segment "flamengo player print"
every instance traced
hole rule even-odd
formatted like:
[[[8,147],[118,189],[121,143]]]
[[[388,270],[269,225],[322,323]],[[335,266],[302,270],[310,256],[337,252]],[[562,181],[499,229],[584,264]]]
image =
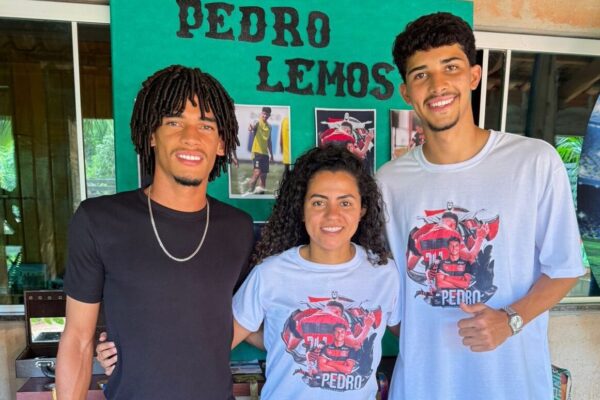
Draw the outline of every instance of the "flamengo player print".
[[[381,324],[382,312],[380,307],[373,308],[366,306],[367,301],[359,303],[347,298],[339,296],[334,292],[330,298],[309,297],[305,307],[295,310],[286,321],[282,336],[286,350],[299,366],[293,373],[309,386],[338,391],[356,390],[363,388],[372,374],[373,346],[377,334],[374,330]]]
[[[500,221],[499,216],[486,210],[471,211],[448,202],[444,209],[425,210],[423,215],[418,218],[421,222],[418,226],[413,227],[409,236],[407,252],[407,274],[414,281],[423,286],[414,294],[433,306],[458,307],[461,303],[472,304],[486,301],[493,296],[497,289],[494,285],[494,265],[493,242],[498,232]]]

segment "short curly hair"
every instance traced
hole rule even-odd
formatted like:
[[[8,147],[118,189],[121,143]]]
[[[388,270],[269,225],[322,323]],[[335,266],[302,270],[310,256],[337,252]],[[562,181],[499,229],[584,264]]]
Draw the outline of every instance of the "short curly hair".
[[[180,65],[172,65],[158,71],[144,81],[135,101],[130,124],[132,141],[136,151],[139,155],[142,173],[153,175],[155,167],[154,151],[150,144],[152,135],[162,123],[163,117],[181,114],[185,108],[187,100],[200,108],[202,119],[207,111],[211,111],[214,115],[218,128],[219,135],[224,144],[224,156],[217,155],[214,166],[210,172],[208,180],[212,181],[227,169],[227,164],[234,160],[236,148],[239,144],[237,122],[234,103],[226,90],[214,77],[198,68],[187,67]]]
[[[462,18],[446,12],[439,12],[423,16],[407,24],[405,30],[398,35],[394,41],[392,53],[394,61],[401,75],[404,82],[406,82],[406,71],[408,59],[418,51],[425,51],[444,46],[456,44],[460,45],[468,60],[471,66],[476,64],[476,55],[475,38],[472,29]]]
[[[374,178],[370,175],[364,162],[351,153],[343,146],[331,144],[320,148],[312,148],[297,159],[292,170],[285,172],[280,184],[277,194],[277,198],[271,214],[261,232],[261,236],[251,257],[251,265],[256,265],[267,257],[277,254],[296,246],[308,244],[310,239],[305,226],[303,215],[304,202],[309,183],[315,174],[322,171],[346,172],[353,176],[356,180],[361,198],[361,206],[366,209],[365,215],[361,218],[357,230],[351,240],[365,248],[368,253],[369,260],[373,265],[377,264],[382,265],[386,263],[389,256],[384,235],[384,210],[382,197]]]

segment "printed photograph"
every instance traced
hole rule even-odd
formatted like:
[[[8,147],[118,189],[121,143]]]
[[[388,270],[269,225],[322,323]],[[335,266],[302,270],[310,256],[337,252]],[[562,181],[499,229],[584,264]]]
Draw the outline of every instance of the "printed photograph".
[[[394,159],[398,158],[406,153],[413,148],[424,143],[425,139],[422,123],[416,114],[411,110],[397,110],[393,109],[390,110],[391,144],[391,158]]]
[[[368,382],[372,372],[373,352],[373,345],[377,340],[377,329],[383,319],[381,305],[372,303],[369,299],[351,299],[333,291],[331,297],[309,296],[289,316],[281,334],[287,353],[292,357],[297,366],[294,376],[308,386],[340,392],[351,392],[363,388]],[[341,386],[338,382],[345,382]]]
[[[284,171],[290,167],[291,142],[290,137],[290,108],[286,106],[256,105],[236,105],[236,115],[239,126],[238,136],[241,144],[236,151],[236,159],[229,169],[229,195],[233,198],[253,198],[264,199],[273,198]]]
[[[346,109],[315,109],[316,135],[316,143],[318,147],[331,143],[335,143],[346,147],[365,162],[371,174],[375,172],[375,137],[376,109],[362,109],[358,110]]]
[[[445,209],[441,203],[439,208],[431,209],[424,209],[418,224],[411,229],[407,250],[407,276],[421,286],[414,294],[414,298],[421,298],[429,305],[439,307],[459,307],[460,303],[473,304],[488,301],[495,293],[497,289],[494,280],[494,268],[495,262],[494,241],[499,230],[500,222],[500,214],[484,209],[467,209],[456,205],[451,201],[447,201]]]
[[[589,120],[586,133],[583,140],[579,162],[577,186],[577,215],[580,230],[591,269],[591,278],[589,290],[589,296],[600,296],[600,175],[600,97],[598,97]]]
[[[555,135],[555,146],[558,153],[564,163],[570,183],[574,203],[577,208],[577,185],[579,165],[583,144],[584,136]],[[581,249],[583,264],[587,271],[585,275],[579,279],[577,284],[570,291],[568,296],[585,296],[589,293],[590,269],[590,265],[583,241],[581,244]]]

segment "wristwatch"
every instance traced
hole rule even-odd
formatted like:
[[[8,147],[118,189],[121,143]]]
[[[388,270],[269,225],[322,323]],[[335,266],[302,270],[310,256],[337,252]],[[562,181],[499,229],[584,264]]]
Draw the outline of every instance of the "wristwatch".
[[[509,306],[507,306],[502,308],[502,310],[508,314],[508,324],[512,331],[512,335],[514,335],[520,332],[523,326],[523,320],[521,316],[513,309]]]

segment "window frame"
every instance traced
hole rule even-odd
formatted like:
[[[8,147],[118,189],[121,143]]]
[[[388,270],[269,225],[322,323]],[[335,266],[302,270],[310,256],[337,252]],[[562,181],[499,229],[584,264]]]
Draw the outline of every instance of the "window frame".
[[[543,53],[600,57],[600,40],[578,38],[506,33],[500,33],[484,31],[475,31],[477,50],[483,50],[481,89],[478,127],[484,128],[485,119],[486,95],[489,51],[504,51],[506,55],[506,62],[502,86],[501,124],[500,130],[505,131],[506,126],[508,95],[510,80],[511,53],[515,51],[520,52]],[[600,305],[600,296],[573,296],[563,298],[559,304],[591,304]]]
[[[521,52],[558,54],[600,57],[600,40],[568,37],[544,36],[539,35],[504,33],[481,31],[475,31],[476,44],[477,50],[483,50],[482,71],[480,105],[480,110],[478,126],[484,128],[485,117],[486,95],[487,80],[488,70],[488,59],[490,50],[506,52],[506,63],[503,80],[502,94],[501,121],[500,131],[505,131],[506,123],[508,96],[508,91],[510,80],[510,73],[511,55],[513,51]]]
[[[15,19],[40,20],[71,23],[71,33],[74,79],[74,87],[77,143],[78,155],[77,159],[79,176],[79,194],[81,201],[87,198],[84,156],[83,134],[79,58],[78,35],[78,23],[110,25],[110,10],[108,5],[98,5],[30,0],[0,0],[0,18]],[[24,305],[0,305],[0,316],[18,316],[24,314]]]

